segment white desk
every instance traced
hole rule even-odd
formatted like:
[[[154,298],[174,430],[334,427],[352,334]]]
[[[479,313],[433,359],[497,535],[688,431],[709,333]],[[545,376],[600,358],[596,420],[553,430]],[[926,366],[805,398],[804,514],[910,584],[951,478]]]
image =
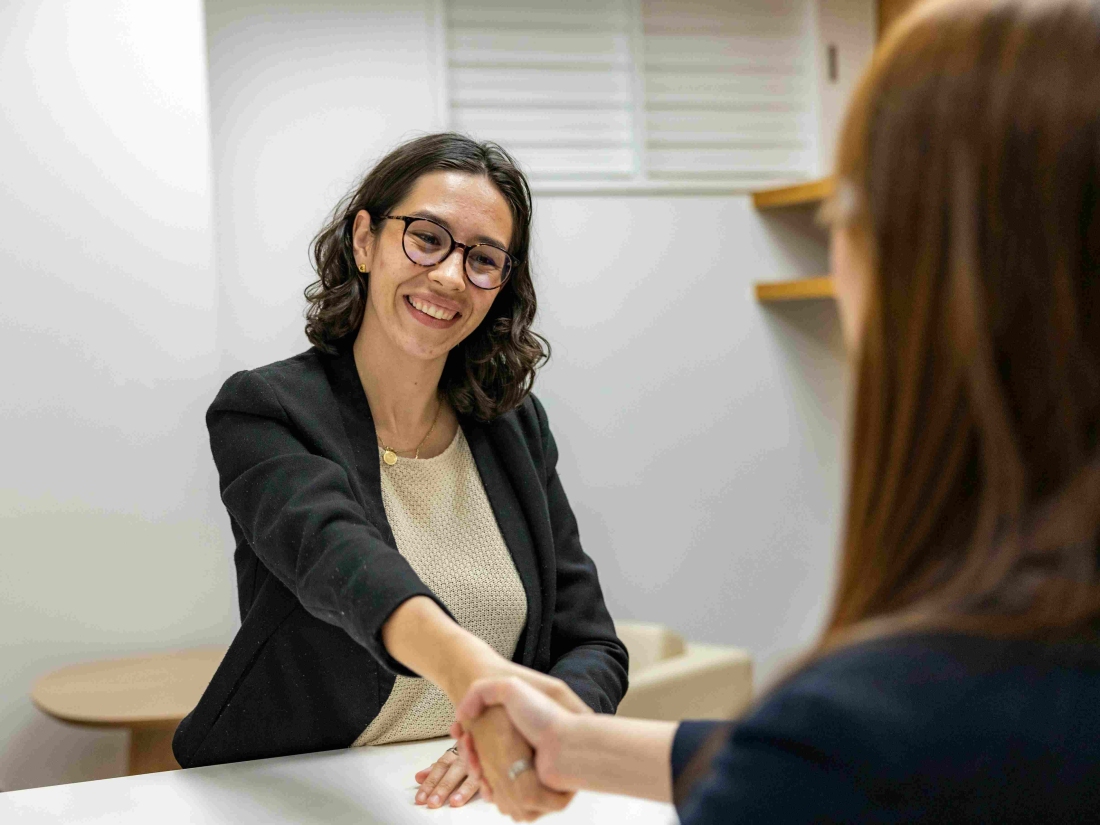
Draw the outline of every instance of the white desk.
[[[512,822],[479,797],[462,808],[427,809],[413,804],[415,771],[430,765],[450,743],[447,739],[422,742],[345,750],[64,785],[0,794],[0,822],[4,825],[36,825],[48,823],[82,823],[102,825],[193,825],[248,825],[252,823],[305,823],[309,825],[389,825]],[[558,825],[629,822],[633,825],[671,825],[677,821],[671,805],[596,793],[579,793],[567,809],[539,820]]]

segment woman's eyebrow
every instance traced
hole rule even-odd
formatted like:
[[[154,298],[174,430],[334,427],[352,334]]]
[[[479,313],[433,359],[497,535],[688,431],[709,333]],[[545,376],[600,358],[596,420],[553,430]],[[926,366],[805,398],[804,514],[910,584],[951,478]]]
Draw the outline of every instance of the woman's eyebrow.
[[[427,209],[420,209],[407,213],[412,217],[427,219],[439,224],[448,230],[454,237],[455,233],[453,228],[446,219]],[[498,239],[485,235],[478,235],[470,240],[470,245],[483,244],[488,244],[506,250],[508,249],[508,244]]]

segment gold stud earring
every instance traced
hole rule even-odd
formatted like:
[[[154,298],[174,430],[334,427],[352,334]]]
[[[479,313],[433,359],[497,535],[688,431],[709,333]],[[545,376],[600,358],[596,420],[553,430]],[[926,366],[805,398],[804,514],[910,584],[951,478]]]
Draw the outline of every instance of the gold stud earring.
[[[364,273],[368,272],[367,271],[367,267],[365,263],[359,263],[358,266],[359,272]]]

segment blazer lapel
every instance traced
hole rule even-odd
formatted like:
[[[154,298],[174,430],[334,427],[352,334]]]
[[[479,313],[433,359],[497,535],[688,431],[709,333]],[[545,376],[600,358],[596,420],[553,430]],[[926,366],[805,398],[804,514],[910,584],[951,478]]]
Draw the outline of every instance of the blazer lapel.
[[[386,514],[381,494],[381,482],[376,433],[370,409],[355,364],[351,346],[341,346],[337,355],[324,358],[335,402],[339,412],[356,477],[351,480],[369,518],[389,544],[396,549],[396,542]]]

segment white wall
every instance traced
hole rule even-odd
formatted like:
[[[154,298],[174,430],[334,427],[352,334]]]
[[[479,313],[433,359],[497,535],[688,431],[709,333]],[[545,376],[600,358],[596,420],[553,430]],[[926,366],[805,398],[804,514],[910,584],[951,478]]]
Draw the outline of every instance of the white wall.
[[[598,563],[608,603],[615,617],[664,622],[694,639],[745,646],[757,656],[758,676],[766,680],[779,662],[814,636],[828,597],[838,523],[843,457],[844,365],[836,307],[829,301],[765,308],[752,299],[750,282],[824,271],[824,246],[808,214],[761,219],[745,196],[709,197],[547,197],[538,202],[536,248],[542,329],[554,346],[553,358],[537,384],[561,449],[561,472],[588,551]]]
[[[226,373],[276,360],[306,349],[302,290],[312,278],[308,255],[309,242],[333,206],[375,158],[404,138],[439,128],[432,79],[431,0],[413,0],[396,4],[379,0],[269,0],[211,0],[207,4],[211,118],[217,223],[217,258],[221,303],[219,338]]]
[[[202,10],[199,0],[150,4],[130,0],[8,0],[0,6],[0,150],[4,168],[0,199],[0,251],[4,296],[0,304],[0,348],[5,352],[0,412],[0,729],[0,788],[9,789],[110,775],[124,766],[125,735],[81,731],[49,721],[31,707],[27,694],[35,677],[64,663],[229,639],[235,622],[231,562],[220,519],[202,419],[218,370]]]
[[[761,218],[745,196],[665,197],[629,196],[542,196],[537,199],[534,249],[542,328],[555,347],[554,359],[538,382],[561,447],[563,476],[589,551],[598,562],[612,610],[623,618],[662,620],[696,638],[749,646],[769,674],[775,662],[812,637],[827,597],[839,506],[844,370],[835,308],[829,303],[765,310],[750,295],[751,281],[824,272],[825,247],[808,214]],[[222,290],[220,340],[227,356],[223,370],[267,363],[304,349],[301,290],[310,279],[306,246],[329,208],[373,161],[403,137],[439,127],[433,78],[435,39],[431,0],[395,5],[378,0],[313,3],[302,0],[210,0],[207,11],[219,262]]]

